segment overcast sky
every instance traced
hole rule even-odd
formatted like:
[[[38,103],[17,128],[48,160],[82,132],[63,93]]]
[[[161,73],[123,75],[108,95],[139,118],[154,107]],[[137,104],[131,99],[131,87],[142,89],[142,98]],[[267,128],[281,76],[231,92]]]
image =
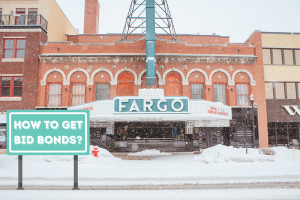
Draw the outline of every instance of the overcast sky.
[[[193,34],[210,35],[214,33],[223,36],[230,36],[230,42],[244,42],[254,30],[258,30],[270,32],[300,32],[300,0],[168,0],[168,2],[177,34]],[[131,0],[99,0],[100,6],[100,34],[113,33],[122,33]],[[79,29],[80,33],[83,33],[84,13],[84,4],[85,0],[56,0],[75,28]]]

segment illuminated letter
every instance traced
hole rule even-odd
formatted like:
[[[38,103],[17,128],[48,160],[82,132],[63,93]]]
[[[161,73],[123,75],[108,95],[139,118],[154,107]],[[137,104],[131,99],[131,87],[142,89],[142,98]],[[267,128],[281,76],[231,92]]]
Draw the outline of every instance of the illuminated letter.
[[[152,108],[151,108],[153,104],[153,101],[150,99],[146,99],[144,100],[143,111],[146,112],[148,107],[149,112],[153,112]],[[148,103],[150,104],[147,104]]]
[[[171,107],[175,112],[179,112],[182,111],[182,110],[184,106],[183,101],[179,99],[176,99],[172,101]],[[174,106],[176,102],[179,102],[181,104],[180,108],[175,108],[175,106]]]
[[[129,112],[135,111],[139,112],[140,111],[138,106],[135,100],[133,100],[133,102],[130,108]]]
[[[125,106],[127,105],[122,105],[122,103],[124,103],[128,102],[128,99],[119,99],[119,112],[122,112],[122,109],[127,107]]]
[[[157,104],[157,108],[162,112],[168,111],[167,110],[167,105],[164,105],[164,108],[161,108],[160,105],[163,101],[165,103],[168,101],[166,99],[162,99],[158,101]]]

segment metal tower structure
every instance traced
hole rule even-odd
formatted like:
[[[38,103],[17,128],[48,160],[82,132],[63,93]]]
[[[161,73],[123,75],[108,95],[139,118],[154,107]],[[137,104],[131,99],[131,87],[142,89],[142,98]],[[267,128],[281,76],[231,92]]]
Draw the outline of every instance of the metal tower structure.
[[[127,40],[131,34],[137,34],[136,39],[140,38],[141,36],[145,35],[146,31],[146,23],[147,19],[146,14],[146,2],[150,0],[132,0],[123,31],[122,38],[121,40]],[[171,40],[177,41],[176,33],[175,29],[169,8],[167,0],[154,0],[155,8],[154,10],[155,14],[155,32],[157,37],[161,38],[160,34],[166,34],[170,36]]]
[[[167,0],[132,0],[131,4],[126,21],[123,32],[123,36],[121,40],[127,40],[130,35],[139,32],[138,37],[129,39],[136,39],[145,34],[146,32],[146,81],[149,86],[155,85],[156,81],[156,53],[155,46],[156,35],[162,39],[159,33],[163,33],[169,35],[171,39],[177,41],[176,34],[171,15],[169,9],[168,5]]]

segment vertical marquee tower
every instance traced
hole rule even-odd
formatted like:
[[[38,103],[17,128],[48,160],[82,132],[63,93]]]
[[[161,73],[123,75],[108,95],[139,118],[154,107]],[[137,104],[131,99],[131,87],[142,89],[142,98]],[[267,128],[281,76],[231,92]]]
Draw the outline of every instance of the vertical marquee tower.
[[[173,40],[177,41],[176,34],[168,4],[166,0],[132,0],[130,8],[127,16],[125,25],[123,31],[123,35],[122,40],[127,40],[131,34],[137,34],[137,37],[134,39],[137,39],[142,36],[146,33],[146,74],[147,85],[155,85],[156,79],[156,61],[155,44],[155,40],[156,36],[161,38],[160,34],[166,34]]]

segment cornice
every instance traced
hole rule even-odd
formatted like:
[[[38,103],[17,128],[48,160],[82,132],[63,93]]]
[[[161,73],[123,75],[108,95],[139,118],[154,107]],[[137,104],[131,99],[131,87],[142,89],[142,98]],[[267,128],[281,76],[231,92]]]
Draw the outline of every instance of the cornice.
[[[108,55],[100,55],[102,54],[96,55],[65,55],[59,54],[61,55],[40,55],[39,58],[42,63],[123,63],[121,62],[127,63],[138,62],[136,63],[146,62],[146,55],[132,55],[124,54],[116,55],[118,54]],[[174,55],[156,55],[156,63],[203,63],[236,64],[255,64],[258,57],[251,55],[178,55],[172,54]]]

